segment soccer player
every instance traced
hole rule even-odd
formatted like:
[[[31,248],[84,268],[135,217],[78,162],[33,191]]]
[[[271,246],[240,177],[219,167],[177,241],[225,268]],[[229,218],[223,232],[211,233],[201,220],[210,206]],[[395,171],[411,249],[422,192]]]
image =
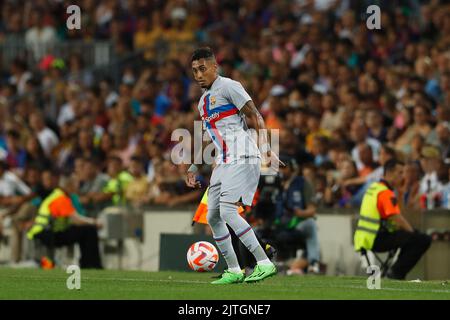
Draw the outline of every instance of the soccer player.
[[[208,210],[207,219],[218,247],[225,259],[228,267],[219,279],[211,284],[227,284],[259,281],[276,274],[276,267],[269,259],[258,241],[252,228],[237,212],[237,206],[242,205],[251,205],[260,177],[261,156],[273,160],[271,163],[284,165],[270,148],[265,136],[261,136],[262,144],[260,151],[248,132],[244,116],[248,117],[255,126],[256,131],[266,128],[263,119],[249,95],[239,82],[218,75],[218,66],[211,48],[204,47],[194,51],[191,60],[192,71],[194,78],[204,91],[198,105],[198,109],[204,125],[214,143],[217,153],[208,191]],[[257,263],[251,275],[245,277],[239,265],[233,246],[227,223],[253,255]],[[188,170],[186,184],[190,187],[198,187],[199,183],[196,179],[197,168],[193,163]]]

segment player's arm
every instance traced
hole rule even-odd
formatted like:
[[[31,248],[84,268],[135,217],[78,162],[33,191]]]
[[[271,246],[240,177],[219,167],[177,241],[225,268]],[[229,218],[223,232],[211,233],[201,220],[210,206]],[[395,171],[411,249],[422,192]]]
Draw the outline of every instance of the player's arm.
[[[257,134],[259,134],[261,129],[267,129],[263,118],[257,109],[253,101],[249,99],[242,108],[241,111],[254,125]],[[268,139],[267,135],[263,134],[257,139],[261,142],[260,150],[263,156],[268,158],[273,157],[283,166],[286,166],[283,162],[279,160],[277,155],[275,153],[271,153],[271,148]]]
[[[202,129],[202,134],[200,138],[202,142],[202,147],[197,150],[195,148],[195,143],[193,140],[192,142],[191,148],[193,156],[194,161],[193,162],[188,169],[185,181],[187,186],[193,188],[201,188],[201,186],[200,182],[196,180],[197,173],[199,170],[199,165],[194,164],[197,163],[201,163],[202,157],[202,153],[207,144],[207,142],[203,140],[203,131]],[[199,115],[197,115],[197,120],[200,120]],[[198,138],[194,134],[194,140]]]

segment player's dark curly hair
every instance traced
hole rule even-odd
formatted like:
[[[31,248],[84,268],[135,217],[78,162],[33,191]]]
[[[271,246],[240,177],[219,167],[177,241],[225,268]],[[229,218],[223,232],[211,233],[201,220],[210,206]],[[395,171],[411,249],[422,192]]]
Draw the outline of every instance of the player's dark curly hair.
[[[202,47],[195,50],[192,55],[191,62],[196,60],[205,59],[215,59],[214,53],[213,52],[211,48],[207,47]]]

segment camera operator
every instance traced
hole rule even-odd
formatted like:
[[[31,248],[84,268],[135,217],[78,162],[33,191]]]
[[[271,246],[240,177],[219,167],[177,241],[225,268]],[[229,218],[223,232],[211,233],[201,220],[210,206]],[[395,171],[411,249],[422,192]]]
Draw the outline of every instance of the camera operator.
[[[260,186],[260,194],[258,203],[255,209],[255,218],[260,219],[262,223],[258,231],[262,238],[272,238],[279,251],[285,251],[293,248],[298,249],[302,248],[302,243],[306,243],[306,251],[308,272],[319,273],[320,249],[317,233],[317,227],[315,219],[316,211],[316,206],[312,203],[313,191],[311,186],[298,172],[299,168],[294,158],[286,157],[280,157],[287,167],[280,167],[280,173],[276,176],[263,176]]]

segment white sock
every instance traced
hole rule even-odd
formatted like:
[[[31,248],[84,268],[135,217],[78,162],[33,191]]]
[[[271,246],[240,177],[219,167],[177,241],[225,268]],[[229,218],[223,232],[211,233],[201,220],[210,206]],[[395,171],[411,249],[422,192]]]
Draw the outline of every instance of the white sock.
[[[238,274],[242,273],[242,270],[241,269],[237,267],[232,267],[234,268],[228,268],[228,270],[229,272]]]
[[[258,263],[256,264],[261,265],[272,265],[273,263],[268,259],[264,259],[256,262]]]

